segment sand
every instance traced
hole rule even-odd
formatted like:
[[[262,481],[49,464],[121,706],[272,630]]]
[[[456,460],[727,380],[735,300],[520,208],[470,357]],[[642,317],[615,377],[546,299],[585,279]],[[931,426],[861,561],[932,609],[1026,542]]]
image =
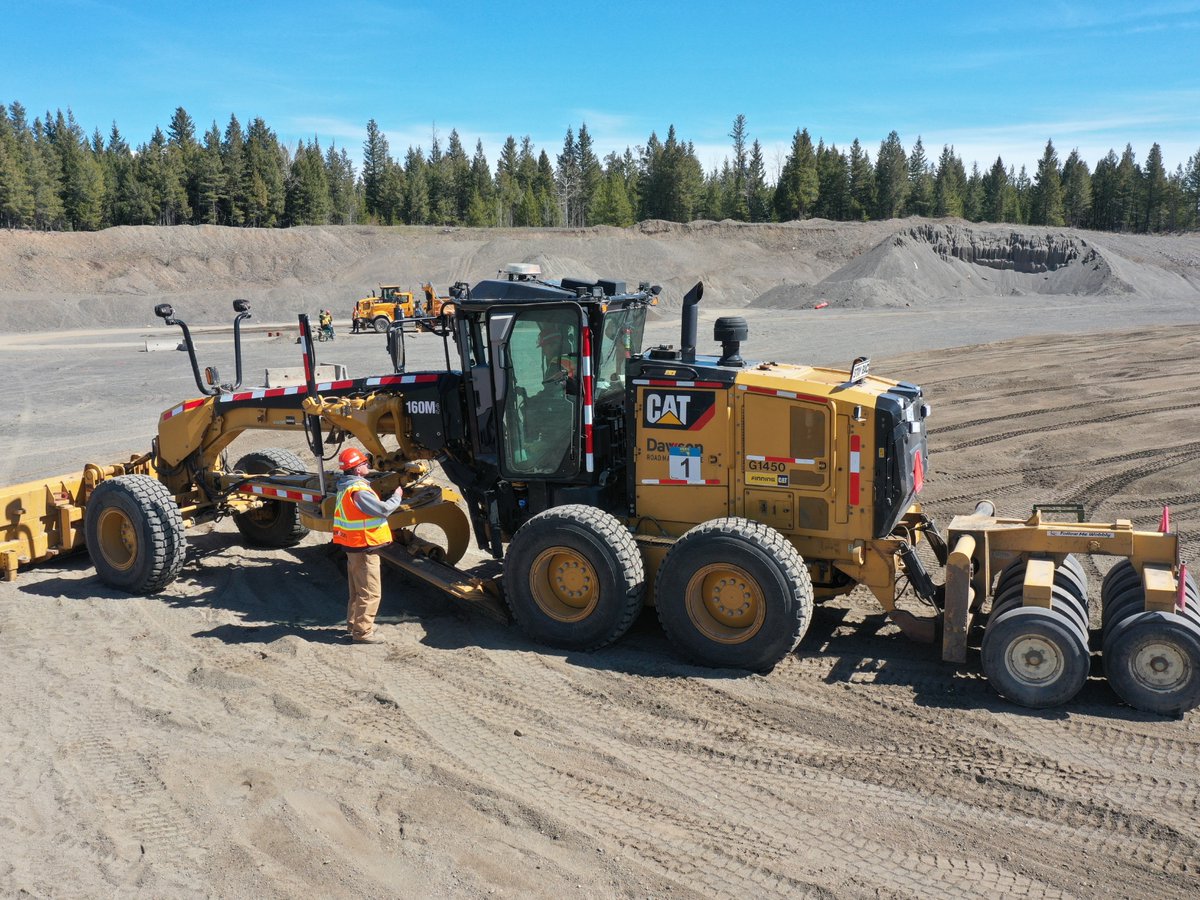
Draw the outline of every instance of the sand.
[[[1097,671],[1066,707],[1032,712],[1003,702],[985,684],[975,653],[957,669],[899,635],[864,592],[820,608],[801,648],[767,676],[701,669],[679,661],[650,613],[617,645],[592,654],[557,652],[395,576],[385,581],[382,647],[340,644],[346,586],[326,539],[315,535],[288,551],[246,549],[227,520],[188,532],[192,551],[180,579],[156,597],[129,597],[100,584],[84,555],[30,569],[0,588],[0,893],[9,896],[887,897],[973,895],[1194,897],[1200,882],[1200,712],[1173,721],[1122,707]],[[1006,514],[1026,514],[1034,502],[1082,502],[1090,518],[1154,527],[1165,503],[1195,562],[1199,491],[1196,391],[1200,388],[1200,238],[1065,234],[1094,248],[1105,272],[1070,268],[1025,273],[942,256],[905,221],[852,226],[829,223],[751,227],[722,222],[541,233],[339,228],[247,233],[204,228],[118,229],[95,235],[0,234],[0,412],[5,423],[0,484],[51,475],[147,449],[160,410],[196,393],[184,354],[143,350],[170,335],[149,310],[165,300],[198,327],[229,321],[232,297],[250,296],[259,330],[246,336],[247,371],[299,362],[291,339],[268,337],[266,325],[327,304],[338,310],[374,283],[485,278],[506,262],[540,260],[550,274],[605,275],[663,283],[668,304],[699,278],[706,282],[701,345],[717,315],[746,315],[751,328],[746,357],[845,364],[865,352],[878,373],[923,384],[934,408],[926,505],[943,523],[986,495]],[[387,371],[381,336],[342,336],[319,352],[359,374]],[[858,266],[845,301],[814,311],[808,289]],[[233,371],[228,333],[202,331],[200,361]],[[442,344],[426,335],[409,341],[411,366],[438,367]],[[652,341],[678,342],[674,311],[652,324]],[[263,433],[239,440],[235,448],[303,445]],[[966,275],[1008,279],[1003,292],[967,287]],[[1088,562],[1095,623],[1104,561]],[[1054,278],[1055,291],[1034,290],[1041,274]]]

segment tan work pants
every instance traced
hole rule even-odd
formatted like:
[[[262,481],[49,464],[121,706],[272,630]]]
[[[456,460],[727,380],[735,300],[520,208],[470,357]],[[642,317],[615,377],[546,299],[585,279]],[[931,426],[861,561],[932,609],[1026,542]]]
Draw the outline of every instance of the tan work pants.
[[[363,638],[372,634],[375,628],[375,620],[381,601],[380,559],[375,552],[347,552],[347,570],[349,586],[349,600],[347,614],[347,623],[351,638]]]

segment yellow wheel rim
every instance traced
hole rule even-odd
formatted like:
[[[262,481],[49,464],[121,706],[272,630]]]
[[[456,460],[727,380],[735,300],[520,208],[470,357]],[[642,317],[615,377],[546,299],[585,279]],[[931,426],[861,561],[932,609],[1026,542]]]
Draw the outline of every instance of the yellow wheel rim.
[[[599,599],[599,584],[594,568],[582,554],[565,547],[554,547],[541,552],[534,561],[529,574],[529,583],[534,600],[543,613],[556,621],[568,623],[584,620],[594,612]]]
[[[685,601],[688,615],[696,629],[713,641],[726,644],[738,644],[753,638],[761,629],[765,618],[766,606],[763,591],[757,580],[742,568],[728,563],[706,565],[694,574],[686,586]]]
[[[138,540],[136,530],[133,523],[121,509],[111,508],[101,513],[98,526],[100,550],[106,562],[116,570],[125,571],[132,567],[138,554]]]

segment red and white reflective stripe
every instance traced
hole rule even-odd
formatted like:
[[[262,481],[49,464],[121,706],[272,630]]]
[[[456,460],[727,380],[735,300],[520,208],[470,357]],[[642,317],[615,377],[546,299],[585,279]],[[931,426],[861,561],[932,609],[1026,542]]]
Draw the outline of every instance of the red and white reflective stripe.
[[[370,377],[364,380],[364,386],[380,386],[429,383],[436,382],[438,378],[437,374],[410,375],[391,375]]]
[[[642,479],[640,483],[644,485],[719,485],[723,483],[718,479],[714,479],[696,480],[692,481],[680,479]]]
[[[592,345],[590,329],[585,321],[583,329],[582,352],[583,416],[585,463],[585,470],[590,473],[594,471],[594,440],[593,417],[593,381],[591,357],[592,353]]]
[[[816,465],[816,459],[809,459],[782,457],[775,456],[753,455],[748,454],[745,458],[749,461],[767,462],[800,465]]]
[[[325,391],[349,388],[355,384],[354,380],[348,379],[338,381],[318,383],[316,386],[316,391]]]
[[[241,493],[249,493],[266,497],[274,497],[293,501],[314,503],[319,502],[323,499],[323,494],[306,490],[280,488],[246,482],[239,485],[236,490]]]
[[[850,436],[849,471],[849,502],[852,506],[860,504],[861,438],[858,434]]]
[[[306,387],[298,385],[284,388],[262,389],[220,395],[220,402],[237,402],[256,399],[303,394],[307,391]]]
[[[160,417],[160,421],[164,421],[169,419],[186,411],[192,410],[205,403],[205,399],[197,399],[186,401],[169,410],[165,411]]]
[[[719,382],[707,381],[675,380],[653,379],[634,379],[633,382],[636,385],[656,387],[685,387],[708,388],[720,388],[726,386]]]
[[[741,384],[736,385],[740,391],[761,395],[782,397],[788,399],[799,399],[823,404],[828,402],[828,398],[788,391]]]

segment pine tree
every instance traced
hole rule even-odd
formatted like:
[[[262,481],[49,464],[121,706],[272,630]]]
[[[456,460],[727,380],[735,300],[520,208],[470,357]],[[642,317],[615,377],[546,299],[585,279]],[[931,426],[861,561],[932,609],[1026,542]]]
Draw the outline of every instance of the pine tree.
[[[971,221],[977,222],[983,219],[983,179],[977,162],[973,161],[972,172],[966,180],[964,192],[964,217]]]
[[[245,153],[245,136],[236,115],[231,115],[223,136],[222,149],[222,182],[221,199],[222,223],[235,226],[243,225],[246,221],[246,199],[244,191]]]
[[[1182,186],[1188,209],[1188,216],[1186,220],[1190,226],[1194,227],[1200,224],[1200,148],[1195,155],[1189,158],[1187,166],[1183,173]]]
[[[834,144],[825,149],[823,141],[818,145],[817,160],[819,185],[818,198],[813,215],[835,221],[846,220],[850,215],[851,202],[850,189],[850,173],[849,162]]]
[[[817,201],[819,194],[819,179],[816,156],[807,129],[795,131],[789,155],[785,161],[775,192],[774,209],[780,221],[799,220],[811,216],[813,204]]]
[[[584,121],[580,126],[577,141],[577,146],[579,177],[579,199],[580,209],[579,224],[584,226],[592,224],[591,210],[595,203],[603,180],[603,173],[598,159],[595,154],[593,140]]]
[[[193,211],[195,221],[204,224],[219,224],[221,212],[221,200],[223,177],[223,168],[221,156],[221,133],[215,119],[210,129],[205,133],[203,146],[197,155],[195,186],[196,185],[195,207]]]
[[[32,136],[26,166],[34,199],[34,227],[45,230],[55,230],[63,228],[66,223],[64,207],[62,201],[62,165],[60,157],[54,145],[53,128],[43,124],[40,119],[35,118],[32,128]]]
[[[403,220],[412,225],[428,224],[431,214],[426,160],[420,147],[410,147],[406,154],[404,169],[405,185],[405,194],[403,210]]]
[[[276,136],[259,116],[253,120],[248,128],[245,148],[246,166],[243,181],[247,200],[246,223],[253,227],[274,227],[281,222],[284,210],[284,156]]]
[[[562,151],[557,157],[555,174],[558,200],[562,221],[569,227],[582,224],[581,183],[579,152],[572,127],[568,127]]]
[[[908,162],[897,132],[893,130],[881,144],[875,167],[877,211],[878,216],[884,220],[900,216],[904,208],[909,189],[908,172]]]
[[[386,137],[379,128],[376,121],[373,117],[367,124],[367,134],[363,145],[362,182],[367,216],[378,220],[382,207],[383,175],[390,159],[388,142]]]
[[[194,211],[200,207],[199,192],[199,146],[196,141],[194,121],[183,107],[177,107],[167,131],[167,139],[168,153],[172,156],[171,169],[180,180],[180,186],[186,198],[181,222],[190,221]]]
[[[329,187],[324,164],[324,156],[316,137],[311,144],[299,143],[291,165],[285,199],[285,219],[291,225],[323,225],[329,221],[330,208],[329,201]]]
[[[20,141],[16,127],[9,119],[4,106],[0,104],[0,225],[10,228],[23,227],[32,221],[34,214],[34,200],[23,162]]]
[[[352,224],[358,221],[358,197],[355,186],[356,178],[354,167],[344,147],[338,152],[331,143],[325,155],[326,178],[329,185],[330,222],[337,225]]]
[[[773,195],[767,184],[766,177],[766,169],[761,142],[755,138],[751,148],[747,176],[747,190],[750,221],[755,222],[770,221]]]
[[[1063,211],[1066,224],[1078,228],[1086,227],[1091,215],[1092,197],[1091,177],[1087,165],[1080,157],[1078,148],[1074,148],[1063,165],[1062,183],[1063,191]]]
[[[933,207],[934,178],[924,150],[922,139],[919,135],[908,158],[908,199],[906,205],[906,215],[929,216]]]
[[[944,145],[937,167],[935,178],[933,212],[936,217],[963,217],[965,206],[966,178],[965,168],[951,145]]]
[[[861,146],[859,140],[855,138],[850,148],[849,167],[850,193],[850,219],[863,222],[868,219],[876,205],[875,194],[875,176],[868,153]]]
[[[1137,229],[1140,215],[1139,191],[1142,173],[1137,163],[1131,144],[1127,144],[1116,170],[1116,185],[1117,219],[1115,226],[1119,231]]]
[[[1166,203],[1167,179],[1162,157],[1161,146],[1154,142],[1148,155],[1143,173],[1142,184],[1143,203],[1142,232],[1159,232],[1164,230],[1166,218]]]
[[[1119,159],[1111,148],[1107,155],[1098,162],[1092,177],[1092,212],[1090,220],[1091,226],[1099,230],[1117,230],[1120,214],[1118,195],[1118,174]]]
[[[496,224],[507,227],[515,225],[515,209],[523,202],[524,192],[518,178],[519,161],[516,141],[513,135],[508,135],[497,160],[495,180],[497,193],[496,200]]]
[[[998,156],[995,162],[983,180],[983,200],[981,212],[982,220],[994,223],[1006,222],[1005,213],[1009,184],[1002,158]]]
[[[746,144],[746,119],[743,113],[735,117],[731,131],[728,136],[732,139],[733,158],[729,173],[728,184],[729,201],[726,205],[725,216],[738,221],[747,221],[751,219],[749,191],[748,187],[749,175],[749,162]]]
[[[469,224],[479,226],[490,226],[496,224],[495,184],[492,179],[489,166],[481,140],[477,139],[477,144],[471,161],[468,178],[471,189],[471,195],[467,219]],[[475,208],[478,202],[479,208]]]
[[[1052,141],[1048,141],[1042,158],[1039,162],[1032,193],[1029,220],[1030,224],[1053,226],[1062,226],[1064,222],[1061,181],[1057,155]]]

